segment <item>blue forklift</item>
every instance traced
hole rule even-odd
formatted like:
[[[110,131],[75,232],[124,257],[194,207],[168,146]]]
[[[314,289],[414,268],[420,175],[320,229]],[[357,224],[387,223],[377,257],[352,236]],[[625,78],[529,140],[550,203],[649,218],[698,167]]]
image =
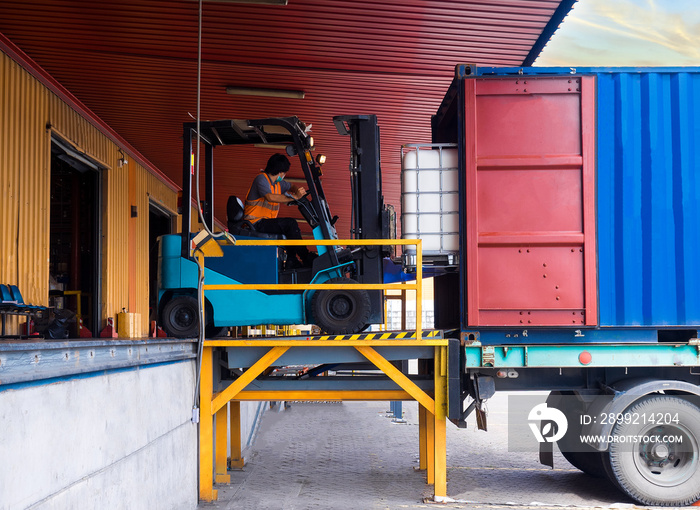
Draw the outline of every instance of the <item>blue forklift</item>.
[[[327,334],[351,334],[365,330],[370,324],[383,322],[383,290],[348,289],[313,290],[206,290],[205,295],[205,336],[214,338],[233,326],[315,324]],[[207,284],[224,284],[383,283],[385,258],[392,256],[391,247],[381,246],[344,247],[319,245],[312,268],[288,268],[285,263],[286,251],[280,246],[245,246],[221,242],[223,257],[206,258],[204,276]],[[334,226],[338,218],[332,215],[321,183],[323,156],[312,157],[313,139],[297,116],[251,120],[227,120],[200,122],[200,139],[204,150],[205,196],[202,204],[203,220],[210,231],[214,228],[213,199],[216,179],[213,160],[214,149],[230,145],[255,144],[285,145],[288,156],[298,158],[305,177],[307,193],[303,198],[293,202],[311,228],[315,240],[339,239]],[[197,142],[196,122],[183,124],[183,188],[181,233],[160,237],[158,268],[158,315],[160,324],[170,337],[193,338],[199,334],[198,266],[189,249],[196,232],[190,232],[193,177],[193,143]],[[352,203],[351,233],[354,239],[390,239],[396,237],[394,208],[383,203],[379,157],[379,129],[375,115],[338,116],[333,119],[339,134],[349,136],[351,141],[350,176]],[[274,239],[278,237],[258,232],[244,219],[242,198],[230,196],[227,203],[228,232],[236,239]]]

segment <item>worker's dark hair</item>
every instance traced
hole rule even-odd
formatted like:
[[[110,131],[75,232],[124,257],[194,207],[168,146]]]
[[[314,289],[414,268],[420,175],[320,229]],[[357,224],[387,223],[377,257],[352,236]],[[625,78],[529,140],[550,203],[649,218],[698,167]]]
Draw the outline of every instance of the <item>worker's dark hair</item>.
[[[276,153],[269,158],[264,172],[271,176],[276,175],[280,173],[287,173],[291,165],[288,159],[284,154]]]

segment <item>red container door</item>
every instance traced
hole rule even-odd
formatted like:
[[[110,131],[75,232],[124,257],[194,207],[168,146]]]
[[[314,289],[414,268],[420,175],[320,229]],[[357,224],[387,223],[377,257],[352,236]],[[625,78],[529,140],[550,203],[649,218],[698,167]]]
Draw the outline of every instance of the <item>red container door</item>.
[[[465,121],[466,221],[467,309],[469,326],[554,326],[595,325],[597,321],[597,301],[595,256],[594,77],[559,77],[465,79]]]

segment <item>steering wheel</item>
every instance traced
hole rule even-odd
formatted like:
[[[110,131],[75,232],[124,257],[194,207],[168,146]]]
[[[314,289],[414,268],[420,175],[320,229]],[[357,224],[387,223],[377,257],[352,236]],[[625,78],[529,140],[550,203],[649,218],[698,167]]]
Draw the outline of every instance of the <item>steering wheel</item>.
[[[288,206],[296,205],[300,205],[300,202],[312,193],[309,191],[308,191],[298,199],[294,199],[287,203]]]

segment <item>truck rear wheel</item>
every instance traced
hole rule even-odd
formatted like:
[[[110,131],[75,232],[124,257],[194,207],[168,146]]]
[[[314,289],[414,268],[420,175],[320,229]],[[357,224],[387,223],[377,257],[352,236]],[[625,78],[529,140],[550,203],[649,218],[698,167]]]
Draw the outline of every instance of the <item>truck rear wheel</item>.
[[[567,461],[582,472],[594,477],[601,478],[605,477],[603,454],[590,445],[581,443],[580,438],[582,427],[580,417],[585,414],[586,405],[577,399],[573,392],[553,391],[546,400],[548,405],[557,409],[564,413],[568,422],[568,428],[566,434],[556,443],[562,454]]]
[[[371,311],[370,298],[368,292],[362,289],[355,290],[345,289],[330,289],[326,290],[319,290],[314,293],[311,304],[315,323],[325,332],[329,334],[347,334],[359,332],[368,324]],[[327,283],[344,284],[357,284],[355,280],[340,277],[329,280]]]
[[[653,395],[642,398],[627,409],[617,422],[612,431],[613,439],[608,450],[609,475],[616,484],[635,501],[645,505],[668,506],[685,506],[700,500],[700,461],[699,456],[700,434],[700,409],[688,401],[676,396],[664,395]]]

